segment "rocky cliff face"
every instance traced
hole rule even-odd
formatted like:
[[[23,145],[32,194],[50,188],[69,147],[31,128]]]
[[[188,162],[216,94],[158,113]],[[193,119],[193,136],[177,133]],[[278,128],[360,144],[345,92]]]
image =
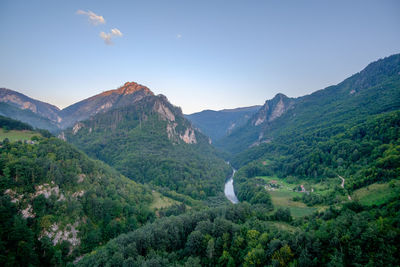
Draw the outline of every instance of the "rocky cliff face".
[[[117,89],[113,90],[109,90],[74,104],[64,109],[60,112],[62,119],[60,123],[60,128],[65,128],[73,125],[75,122],[84,120],[99,113],[105,112],[113,108],[123,107],[134,103],[142,99],[147,96],[154,95],[152,91],[145,86],[132,82],[126,82],[124,85]]]
[[[6,103],[22,110],[29,110],[34,113],[50,120],[55,123],[60,123],[61,119],[59,115],[60,110],[57,107],[41,101],[33,99],[25,95],[9,89],[4,88],[0,88],[0,102]]]
[[[294,99],[288,98],[286,95],[279,93],[273,99],[269,100],[267,100],[260,110],[253,116],[252,121],[252,125],[257,126],[262,124],[271,122],[281,116],[288,110],[293,107],[294,102],[295,103]]]
[[[135,123],[132,123],[132,120],[139,121],[139,126],[145,126],[148,122],[148,118],[153,114],[157,114],[158,118],[158,123],[166,124],[165,128],[168,138],[171,142],[176,144],[182,142],[182,141],[188,144],[197,144],[196,131],[192,126],[191,123],[184,118],[181,109],[172,105],[164,95],[151,95],[137,101],[137,102],[125,107],[113,109],[108,112],[100,113],[83,122],[76,122],[72,128],[66,130],[67,133],[75,135],[82,129],[87,128],[86,134],[91,134],[93,130],[95,131],[107,129],[114,131],[122,125],[130,125],[133,130]],[[59,138],[63,138],[61,134]]]

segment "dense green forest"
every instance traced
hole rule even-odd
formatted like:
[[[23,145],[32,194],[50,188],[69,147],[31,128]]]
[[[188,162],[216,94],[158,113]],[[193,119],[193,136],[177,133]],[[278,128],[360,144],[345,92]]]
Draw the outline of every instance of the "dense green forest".
[[[112,240],[105,246],[94,251],[79,261],[79,266],[242,266],[397,266],[400,259],[399,253],[400,200],[398,196],[385,205],[371,208],[364,207],[355,202],[347,204],[342,207],[332,207],[324,212],[293,221],[287,211],[279,210],[271,216],[265,216],[266,211],[261,208],[257,209],[247,204],[232,205],[178,216],[165,218]]]
[[[91,250],[122,233],[134,230],[155,217],[149,206],[152,201],[152,195],[150,190],[128,179],[101,162],[92,160],[69,144],[55,138],[36,138],[34,144],[4,140],[0,148],[0,234],[1,238],[0,247],[0,266],[35,266],[62,265]]]
[[[130,106],[114,109],[105,113],[99,114],[88,120],[78,124],[80,128],[75,133],[73,128],[65,132],[66,139],[84,151],[89,155],[105,162],[112,166],[126,176],[140,183],[149,183],[157,186],[166,187],[179,193],[185,194],[197,199],[204,199],[209,196],[214,196],[222,192],[224,180],[230,172],[229,166],[221,159],[217,157],[217,153],[209,143],[208,138],[195,130],[196,143],[187,144],[178,137],[184,135],[186,129],[191,129],[191,125],[183,116],[179,108],[173,106],[163,97],[151,96],[145,98]],[[155,107],[162,105],[173,114],[175,120],[171,121],[161,116]],[[168,132],[168,128],[175,124],[173,131]]]
[[[282,178],[291,177],[288,179],[306,179],[316,182],[329,178],[341,176],[345,177],[347,181],[345,187],[350,191],[378,182],[388,182],[393,179],[400,177],[400,110],[379,115],[373,116],[364,122],[353,127],[343,127],[344,131],[330,137],[330,132],[326,135],[323,130],[309,135],[298,136],[296,142],[286,143],[273,142],[269,144],[264,144],[257,147],[257,154],[255,149],[251,150],[252,155],[258,155],[258,159],[247,164],[240,168],[235,178],[236,189],[240,200],[249,200],[249,197],[243,197],[243,194],[255,193],[259,189],[254,184],[262,182],[252,177],[275,175]],[[241,164],[240,158],[236,158],[236,164]],[[249,184],[253,184],[253,190],[249,190]],[[243,156],[243,161],[247,162],[248,158]]]
[[[0,116],[0,128],[2,128],[8,130],[33,130],[33,127],[27,124],[20,121],[14,120],[10,118],[2,116]]]

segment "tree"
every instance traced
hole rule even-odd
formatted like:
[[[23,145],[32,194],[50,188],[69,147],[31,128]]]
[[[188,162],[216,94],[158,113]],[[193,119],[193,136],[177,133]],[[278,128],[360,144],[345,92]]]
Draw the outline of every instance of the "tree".
[[[280,266],[287,266],[288,264],[292,259],[294,255],[291,250],[291,248],[287,245],[282,246],[279,250],[275,251],[273,255],[272,254],[272,259],[278,261]]]

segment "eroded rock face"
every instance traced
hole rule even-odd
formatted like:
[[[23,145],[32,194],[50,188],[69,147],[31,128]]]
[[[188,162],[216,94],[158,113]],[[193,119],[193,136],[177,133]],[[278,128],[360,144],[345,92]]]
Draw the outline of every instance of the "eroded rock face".
[[[80,129],[84,127],[84,124],[80,122],[79,122],[75,124],[72,130],[72,133],[75,135]]]
[[[196,136],[195,134],[195,130],[192,128],[191,127],[187,128],[183,134],[178,134],[176,131],[176,127],[178,124],[174,122],[172,123],[168,123],[167,125],[167,129],[166,129],[168,137],[171,141],[176,142],[179,140],[179,139],[188,144],[196,144],[197,142]]]
[[[45,183],[45,184],[35,186],[36,191],[35,192],[34,197],[36,197],[40,195],[44,195],[44,196],[47,200],[50,196],[54,195],[58,197],[60,194],[60,190],[58,185],[54,185],[54,182],[50,183],[52,184]]]
[[[31,204],[28,204],[26,208],[22,210],[21,211],[22,217],[26,219],[27,218],[34,218],[36,216],[33,212],[33,208],[32,208]]]
[[[81,242],[78,236],[79,231],[77,229],[79,225],[79,224],[78,220],[73,224],[67,224],[62,230],[59,224],[55,223],[49,227],[49,229],[43,231],[41,236],[38,238],[40,239],[46,236],[52,240],[53,245],[56,245],[62,242],[62,241],[66,241],[70,243],[72,247],[74,247],[79,246]]]
[[[281,116],[289,110],[293,106],[294,102],[294,100],[282,94],[277,94],[273,99],[269,100],[267,100],[263,107],[259,110],[253,118],[252,123],[255,126],[257,126],[267,122],[271,122]]]
[[[188,128],[187,128],[184,134],[185,135],[180,135],[181,140],[188,144],[196,144],[197,142],[194,129]]]
[[[282,97],[276,105],[272,112],[272,113],[268,119],[269,123],[270,122],[281,116],[286,110],[285,108],[286,108],[284,103],[282,99]]]
[[[15,104],[21,108],[22,109],[28,109],[35,113],[37,113],[37,109],[36,105],[30,102],[26,101],[26,102],[22,100],[22,99],[15,95],[7,95],[1,98],[1,102],[11,103]]]
[[[18,195],[16,191],[11,189],[6,189],[8,190],[5,190],[4,194],[6,194],[10,196],[11,200],[12,203],[16,203],[21,201],[23,196],[24,195]]]
[[[57,137],[62,140],[65,141],[67,141],[65,135],[64,131],[63,133],[62,131]]]
[[[162,103],[157,101],[154,106],[154,110],[159,113],[162,119],[170,121],[175,121],[175,117],[171,110]]]
[[[33,99],[25,95],[9,89],[4,88],[0,88],[0,101],[5,103],[10,104],[24,110],[29,110],[46,118],[56,123],[62,120],[58,113],[60,111],[57,107],[41,101]]]
[[[74,192],[71,196],[75,198],[82,197],[85,193],[85,191],[83,190],[79,190],[81,191]]]
[[[175,129],[177,125],[177,123],[168,123],[167,126],[167,135],[169,139],[169,140],[174,141],[174,140],[176,136],[176,131]]]

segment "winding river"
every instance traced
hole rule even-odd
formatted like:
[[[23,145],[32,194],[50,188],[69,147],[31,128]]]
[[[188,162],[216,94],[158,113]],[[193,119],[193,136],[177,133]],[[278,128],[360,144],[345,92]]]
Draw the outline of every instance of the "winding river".
[[[232,202],[234,204],[240,203],[239,202],[239,201],[235,194],[234,189],[233,182],[233,178],[236,171],[236,170],[232,168],[233,171],[231,177],[226,181],[224,191],[226,198]]]

